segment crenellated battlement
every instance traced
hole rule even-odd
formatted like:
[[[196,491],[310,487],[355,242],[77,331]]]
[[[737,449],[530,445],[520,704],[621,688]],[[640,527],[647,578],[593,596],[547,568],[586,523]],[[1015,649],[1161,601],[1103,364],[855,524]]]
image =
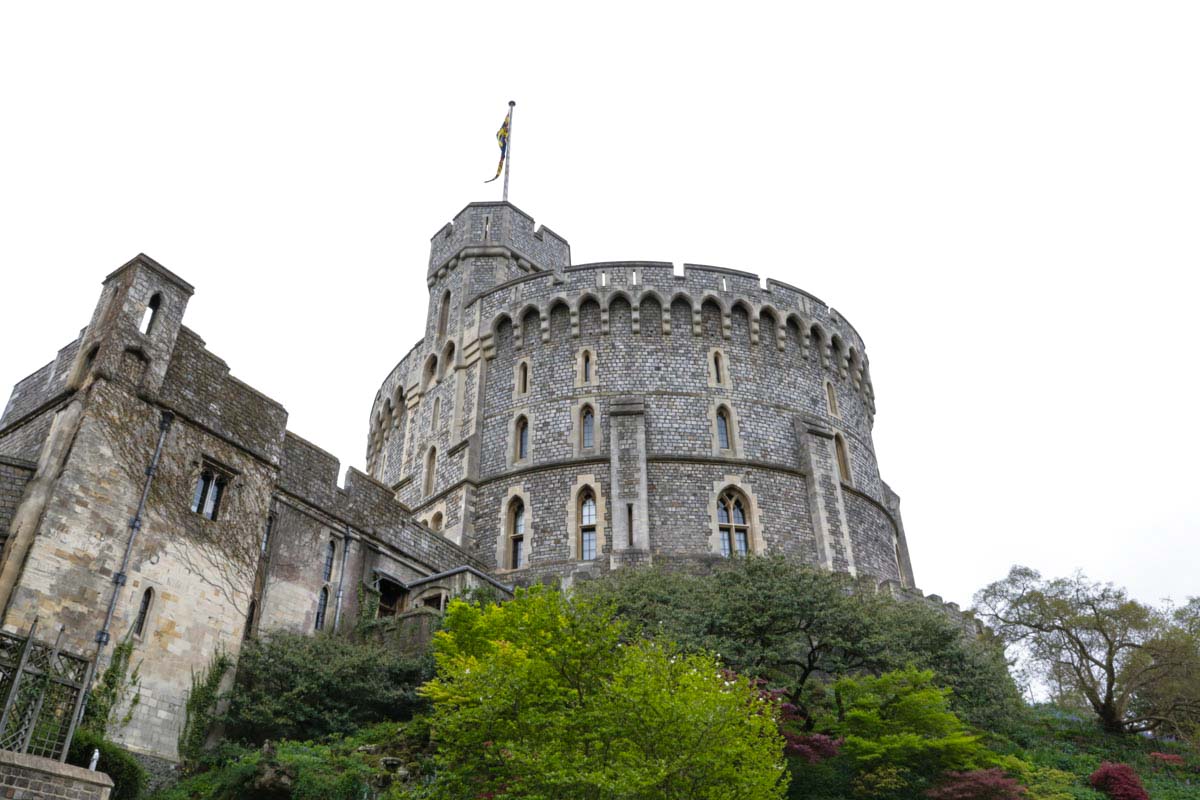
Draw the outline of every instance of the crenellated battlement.
[[[550,271],[564,268],[570,264],[570,247],[567,241],[543,225],[535,228],[533,218],[508,202],[478,202],[469,204],[432,237],[428,275],[431,284],[443,270],[453,269],[458,258],[477,256],[495,256],[511,258],[524,271]]]

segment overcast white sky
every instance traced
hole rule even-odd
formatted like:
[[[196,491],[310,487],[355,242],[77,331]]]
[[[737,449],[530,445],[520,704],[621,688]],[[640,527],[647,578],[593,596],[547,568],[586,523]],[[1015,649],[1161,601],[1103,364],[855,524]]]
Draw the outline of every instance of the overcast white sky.
[[[846,314],[866,340],[878,397],[875,444],[884,476],[899,494],[919,586],[967,605],[974,591],[1020,562],[1055,575],[1077,570],[1124,584],[1146,601],[1200,593],[1196,297],[1200,256],[1200,7],[1194,3],[1021,2],[714,4],[554,4],[506,3],[4,3],[0,12],[0,383],[6,388],[48,360],[88,322],[104,275],[142,250],[197,286],[185,320],[239,377],[287,406],[292,430],[362,468],[370,404],[383,377],[422,333],[428,239],[468,201],[499,199],[494,136],[510,98],[516,100],[511,201],[571,241],[575,262],[644,259],[714,264],[765,274],[809,290]]]

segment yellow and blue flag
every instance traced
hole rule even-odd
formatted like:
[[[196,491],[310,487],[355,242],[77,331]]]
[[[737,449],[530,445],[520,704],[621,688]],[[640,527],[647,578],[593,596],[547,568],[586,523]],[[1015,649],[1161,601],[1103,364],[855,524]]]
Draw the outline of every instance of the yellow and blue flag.
[[[484,183],[489,183],[499,178],[503,170],[507,153],[509,135],[512,113],[511,105],[509,111],[501,127],[497,132],[496,136],[501,152],[500,159],[495,176]]]

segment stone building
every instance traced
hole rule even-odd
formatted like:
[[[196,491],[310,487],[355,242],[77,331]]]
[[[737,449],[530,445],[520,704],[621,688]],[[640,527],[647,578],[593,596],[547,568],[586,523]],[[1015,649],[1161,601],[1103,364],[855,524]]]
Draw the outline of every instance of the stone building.
[[[235,657],[243,640],[260,629],[332,630],[358,618],[361,585],[385,616],[429,604],[440,608],[450,595],[483,583],[507,591],[486,574],[486,564],[415,522],[389,488],[351,468],[340,487],[338,460],[286,429],[286,409],[230,375],[227,365],[181,322],[193,287],[148,257],[140,255],[107,277],[91,323],[48,364],[16,385],[0,423],[0,523],[7,534],[0,563],[0,602],[5,630],[24,631],[36,616],[43,626],[65,627],[63,648],[84,655],[101,654],[101,668],[115,641],[131,637],[141,676],[140,700],[119,740],[136,752],[173,759],[191,672],[206,667],[218,646]]]
[[[285,407],[238,380],[182,321],[194,287],[143,254],[107,276],[91,322],[50,363],[17,384],[0,420],[0,623],[8,631],[25,631],[32,620],[64,630],[64,648],[105,662],[117,640],[131,639],[141,670],[141,699],[119,739],[134,752],[173,759],[191,672],[205,667],[218,647],[236,657],[243,640],[265,629],[336,630],[366,615],[416,614],[478,585],[506,594],[512,585],[545,580],[571,583],[624,565],[693,563],[746,553],[774,553],[872,579],[897,591],[915,592],[897,497],[880,478],[871,437],[875,406],[865,346],[851,325],[825,303],[794,287],[731,269],[646,262],[572,265],[567,242],[508,203],[474,203],[433,237],[427,280],[430,298],[425,335],[386,377],[371,408],[367,475],[350,468],[341,487],[337,459],[287,430]]]
[[[744,552],[782,554],[835,570],[912,587],[913,577],[896,495],[880,477],[872,440],[874,395],[864,343],[847,320],[814,296],[789,285],[731,269],[647,261],[572,265],[568,242],[508,203],[472,203],[433,237],[428,271],[429,303],[425,335],[385,378],[371,410],[367,469],[422,520],[470,553],[505,582],[526,583],[554,576],[568,583],[624,565],[720,557]]]

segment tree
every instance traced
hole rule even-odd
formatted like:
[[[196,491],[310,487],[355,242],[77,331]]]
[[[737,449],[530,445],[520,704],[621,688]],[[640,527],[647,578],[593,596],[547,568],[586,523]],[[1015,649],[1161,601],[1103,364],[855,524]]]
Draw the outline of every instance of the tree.
[[[433,701],[432,732],[438,748],[436,791],[442,797],[541,798],[747,798],[782,798],[786,778],[775,708],[744,678],[728,675],[711,655],[678,653],[668,645],[647,641],[624,644],[610,607],[538,587],[519,591],[513,600],[501,606],[479,607],[455,601],[446,612],[444,629],[435,638],[436,677],[421,690]]]
[[[257,745],[267,740],[292,739],[306,740],[347,733],[374,722],[406,719],[425,703],[417,694],[417,688],[432,672],[428,658],[408,656],[384,641],[325,635],[309,636],[279,631],[243,645],[224,721],[227,733],[233,739]]]
[[[864,671],[878,674],[910,665],[936,670],[938,682],[953,689],[952,706],[972,723],[1000,731],[1019,714],[1020,697],[1008,672],[1001,646],[970,636],[941,610],[923,603],[877,594],[872,586],[855,582],[846,575],[816,569],[780,558],[747,557],[722,562],[708,575],[672,573],[659,569],[620,570],[579,590],[591,598],[612,604],[632,634],[669,637],[687,649],[714,652],[737,673],[762,679],[783,692],[783,699],[796,707],[804,728],[811,729],[817,713],[813,699],[825,697],[815,684],[832,677]]]
[[[1055,690],[1061,702],[1089,707],[1107,732],[1154,731],[1200,713],[1200,694],[1195,693],[1196,680],[1188,680],[1200,663],[1197,637],[1182,624],[1173,623],[1168,615],[1129,598],[1124,590],[1109,584],[1093,583],[1080,574],[1070,578],[1047,580],[1031,569],[1015,565],[1005,580],[988,585],[975,596],[976,606],[1005,642],[1019,650]]]
[[[823,727],[842,737],[841,753],[855,762],[860,774],[856,781],[858,793],[876,796],[910,796],[914,790],[927,787],[948,771],[968,771],[993,766],[996,758],[948,707],[949,690],[935,686],[933,673],[910,668],[873,677],[839,679],[834,685],[837,705],[836,717],[825,721]]]

